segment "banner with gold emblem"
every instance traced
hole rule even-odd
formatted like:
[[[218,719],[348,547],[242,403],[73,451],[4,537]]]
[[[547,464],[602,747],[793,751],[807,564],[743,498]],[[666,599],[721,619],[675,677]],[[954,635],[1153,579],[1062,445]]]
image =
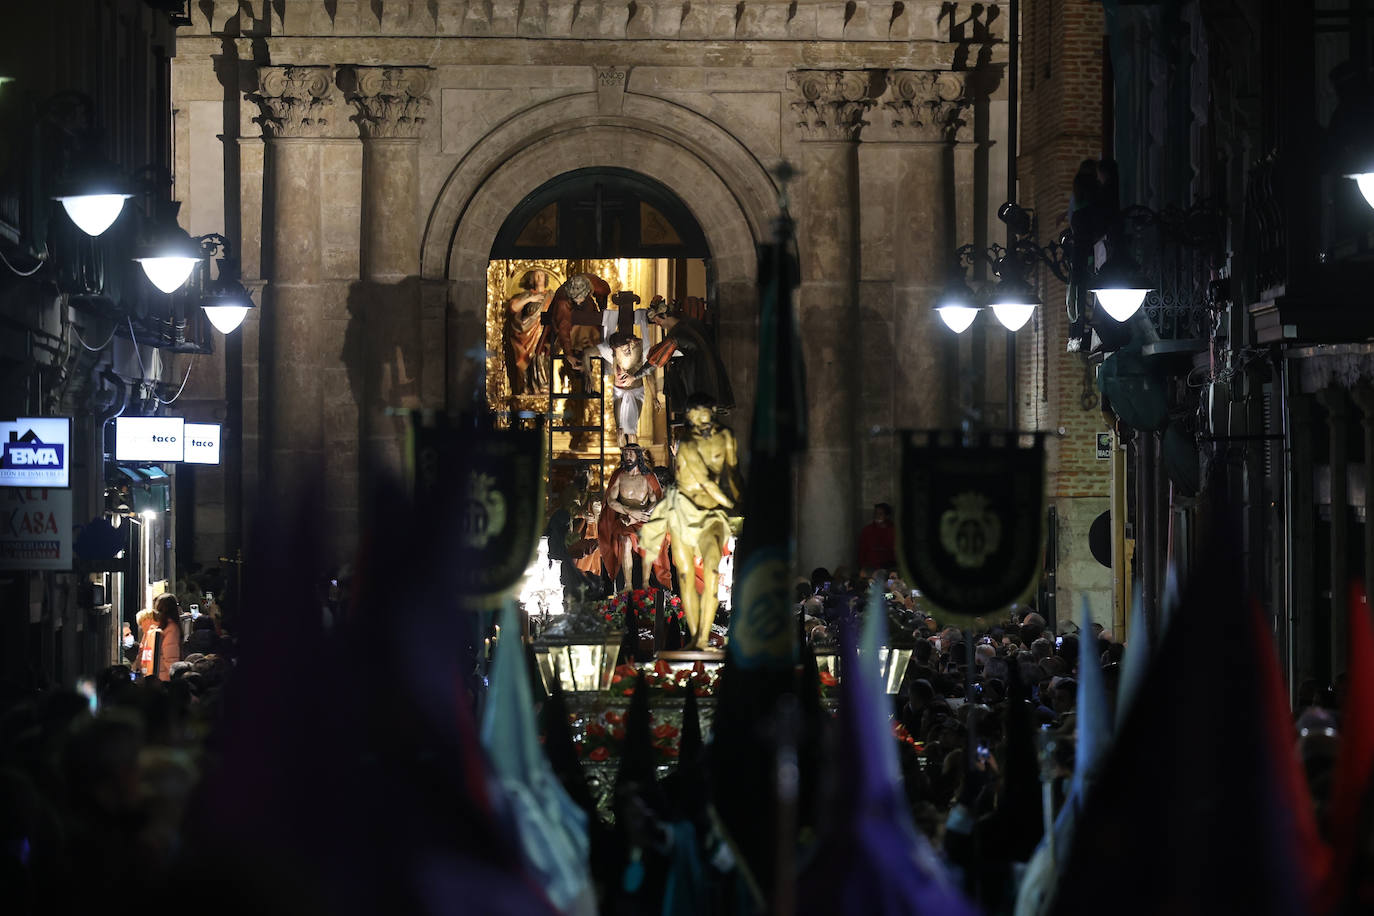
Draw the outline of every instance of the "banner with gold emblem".
[[[898,555],[909,582],[921,590],[928,601],[945,612],[964,618],[948,622],[965,626],[973,617],[993,613],[1025,600],[1034,590],[1043,567],[1045,455],[1040,434],[985,434],[968,442],[960,432],[910,431],[903,435],[901,503],[898,514]]]
[[[446,565],[441,573],[453,584],[465,609],[488,609],[499,605],[502,597],[517,585],[535,556],[543,519],[545,469],[545,434],[539,429],[496,429],[488,421],[465,418],[456,422],[417,420],[413,429],[414,457],[414,494],[417,508]]]

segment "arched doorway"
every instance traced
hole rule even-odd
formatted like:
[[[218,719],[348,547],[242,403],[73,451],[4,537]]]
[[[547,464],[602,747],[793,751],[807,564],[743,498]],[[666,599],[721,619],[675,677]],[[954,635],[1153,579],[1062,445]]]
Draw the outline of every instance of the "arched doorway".
[[[683,201],[660,182],[634,171],[613,167],[587,167],[553,177],[521,200],[497,231],[487,268],[486,401],[501,421],[542,412],[547,418],[551,492],[571,482],[578,470],[590,472],[593,489],[599,489],[618,459],[618,446],[629,440],[641,445],[653,464],[668,465],[672,434],[671,414],[683,408],[665,397],[661,371],[634,382],[630,392],[612,385],[617,360],[638,367],[663,333],[648,320],[647,309],[659,298],[700,322],[712,344],[717,342],[719,323],[711,281],[710,250],[702,230]],[[603,285],[596,334],[604,344],[595,361],[579,370],[569,356],[566,331],[556,330],[548,303],[553,290],[574,275],[590,276]],[[543,292],[535,299],[528,289],[536,283]]]
[[[463,156],[440,188],[424,233],[421,267],[432,309],[443,307],[445,399],[450,408],[461,409],[471,403],[480,369],[469,355],[484,344],[488,298],[487,265],[502,227],[523,201],[554,178],[583,169],[619,169],[652,180],[675,195],[698,226],[711,255],[712,291],[718,310],[720,347],[735,391],[737,406],[730,423],[738,430],[746,429],[751,416],[757,339],[756,243],[764,238],[776,209],[776,187],[763,166],[738,139],[704,116],[661,99],[626,93],[621,109],[612,115],[600,110],[596,93],[585,93],[534,106],[501,123]]]

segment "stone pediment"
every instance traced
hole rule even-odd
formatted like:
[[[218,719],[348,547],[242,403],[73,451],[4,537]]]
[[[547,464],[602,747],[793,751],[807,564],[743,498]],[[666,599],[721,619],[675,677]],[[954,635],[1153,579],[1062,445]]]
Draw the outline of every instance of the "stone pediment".
[[[346,36],[477,37],[678,40],[888,41],[987,41],[997,37],[1003,20],[988,11],[989,4],[943,2],[939,0],[625,0],[270,0],[212,0],[191,5],[191,22],[180,34],[232,34],[238,36]]]

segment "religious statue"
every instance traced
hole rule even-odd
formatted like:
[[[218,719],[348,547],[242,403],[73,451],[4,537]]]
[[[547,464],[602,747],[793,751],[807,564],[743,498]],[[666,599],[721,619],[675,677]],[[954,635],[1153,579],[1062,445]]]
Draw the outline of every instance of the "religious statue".
[[[736,441],[732,432],[717,421],[711,399],[697,394],[686,402],[686,429],[674,460],[675,482],[640,530],[640,547],[649,556],[661,548],[665,535],[669,536],[673,562],[677,568],[678,588],[691,638],[690,649],[708,649],[712,623],[718,606],[719,567],[726,543],[732,532],[731,515],[736,510],[742,493]],[[702,563],[701,587],[698,591],[697,560]]]
[[[553,291],[548,288],[548,273],[540,268],[526,272],[519,282],[522,291],[505,302],[504,342],[505,346],[505,364],[512,396],[547,392],[548,382],[547,365],[544,357],[547,352],[548,341],[542,319],[543,315],[553,296]]]
[[[602,313],[605,309],[610,287],[604,280],[591,274],[579,273],[572,276],[555,292],[550,310],[558,342],[566,356],[569,368],[582,374],[583,390],[590,391],[592,387],[591,360],[602,341]]]
[[[604,355],[608,369],[613,375],[613,393],[616,418],[621,444],[638,442],[641,426],[641,418],[645,417],[643,407],[646,402],[654,404],[652,376],[641,375],[640,371],[644,366],[644,352],[643,341],[631,332],[620,330],[611,335]],[[652,438],[652,423],[648,422],[645,434]]]
[[[688,315],[678,306],[671,306],[661,297],[654,297],[647,311],[649,321],[664,330],[665,338],[649,352],[645,364],[638,374],[644,377],[655,368],[664,368],[666,375],[665,385],[670,413],[675,419],[680,416],[693,396],[702,395],[710,399],[716,409],[727,409],[734,406],[733,394],[723,362],[712,341],[707,327],[699,320]]]
[[[669,577],[666,553],[661,549],[650,558],[639,549],[639,530],[649,519],[652,508],[663,499],[664,491],[639,445],[631,443],[621,447],[621,466],[615,470],[607,484],[603,510],[598,523],[598,537],[602,562],[612,584],[622,571],[626,588],[632,587],[634,557],[640,555],[641,581],[644,587],[650,585],[650,567],[665,586]]]

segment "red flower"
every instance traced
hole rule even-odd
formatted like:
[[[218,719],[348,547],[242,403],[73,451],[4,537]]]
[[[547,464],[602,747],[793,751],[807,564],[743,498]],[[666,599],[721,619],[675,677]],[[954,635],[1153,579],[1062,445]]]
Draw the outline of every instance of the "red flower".
[[[676,737],[680,730],[670,724],[664,723],[653,730],[654,737],[660,739]]]
[[[622,694],[628,696],[632,696],[634,692],[634,688],[629,688],[622,691]]]
[[[659,658],[654,665],[654,671],[657,675],[662,676],[671,675],[671,669],[665,660]]]
[[[688,669],[683,668],[675,672],[674,677],[675,681],[682,681],[688,678],[693,673]]]
[[[609,756],[609,750],[603,745],[592,750],[588,756],[592,761],[605,761]]]
[[[588,736],[601,737],[606,734],[606,728],[599,724],[595,723],[591,723],[586,726],[586,733]]]
[[[604,717],[607,722],[613,725],[618,725],[623,723],[624,717],[612,710],[605,712]]]
[[[837,686],[838,682],[834,675],[827,671],[819,671],[819,678],[822,684],[829,687]]]
[[[691,669],[694,675],[706,675],[707,672],[702,661],[696,661]]]

